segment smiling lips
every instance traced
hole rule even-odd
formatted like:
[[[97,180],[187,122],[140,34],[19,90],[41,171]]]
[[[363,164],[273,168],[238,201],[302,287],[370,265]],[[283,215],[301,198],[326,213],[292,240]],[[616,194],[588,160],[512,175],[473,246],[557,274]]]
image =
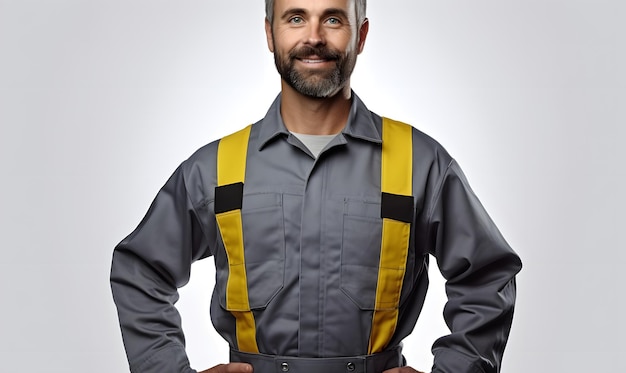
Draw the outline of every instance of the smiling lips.
[[[296,58],[303,63],[308,64],[321,64],[331,62],[334,60],[330,59],[323,58],[316,56],[311,56],[310,57]]]

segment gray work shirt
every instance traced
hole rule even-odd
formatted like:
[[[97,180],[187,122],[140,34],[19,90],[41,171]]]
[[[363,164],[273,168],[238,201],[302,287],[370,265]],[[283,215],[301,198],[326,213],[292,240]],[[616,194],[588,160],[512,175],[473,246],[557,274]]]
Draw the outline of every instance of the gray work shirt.
[[[355,94],[347,124],[316,159],[298,139],[287,131],[280,116],[280,95],[263,119],[251,126],[242,212],[249,299],[256,320],[258,348],[262,354],[311,357],[357,356],[367,353],[375,300],[381,238],[381,117],[369,111]],[[515,299],[515,274],[522,268],[519,258],[507,244],[469,186],[458,165],[436,141],[413,128],[413,191],[415,212],[405,278],[401,294],[398,325],[389,346],[398,345],[413,329],[423,304],[428,284],[427,271],[429,254],[435,257],[445,280],[449,299],[443,314],[452,333],[435,341],[435,372],[497,372],[510,329]],[[177,288],[188,282],[192,262],[213,255],[217,272],[210,313],[214,326],[231,347],[236,348],[235,319],[224,307],[228,265],[214,215],[214,192],[216,184],[216,140],[197,151],[177,169],[158,194],[140,225],[114,249],[111,284],[132,372],[191,372],[184,349],[184,338],[174,304],[178,298]]]

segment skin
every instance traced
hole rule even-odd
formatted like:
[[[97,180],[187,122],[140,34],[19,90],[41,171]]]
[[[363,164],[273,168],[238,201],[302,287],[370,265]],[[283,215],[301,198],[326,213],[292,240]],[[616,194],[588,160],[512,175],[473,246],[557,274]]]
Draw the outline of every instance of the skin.
[[[275,56],[278,70],[282,74],[281,67],[289,66],[311,86],[317,86],[321,84],[336,72],[342,58],[345,64],[346,79],[334,86],[330,84],[323,97],[314,97],[299,90],[282,77],[281,82],[282,101],[281,114],[286,127],[292,132],[315,135],[328,135],[340,133],[347,121],[351,104],[350,75],[356,61],[356,56],[363,51],[370,24],[367,18],[360,26],[357,21],[353,2],[349,0],[276,0],[275,4],[273,25],[266,19],[265,26],[268,48]],[[252,373],[254,368],[249,364],[241,363],[219,364],[199,373]],[[329,51],[342,57],[330,58],[308,53],[312,48]],[[409,367],[401,367],[385,371],[384,373],[424,373]],[[308,51],[303,54],[297,51]]]

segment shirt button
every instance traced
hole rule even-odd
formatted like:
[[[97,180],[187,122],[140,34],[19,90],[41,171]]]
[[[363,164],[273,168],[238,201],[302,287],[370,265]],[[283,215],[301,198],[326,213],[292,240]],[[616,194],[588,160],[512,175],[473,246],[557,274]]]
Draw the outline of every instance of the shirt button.
[[[284,372],[288,372],[289,370],[289,364],[287,362],[283,362],[281,365],[281,370]]]
[[[355,370],[355,366],[354,363],[350,362],[348,363],[347,364],[347,371],[351,372]]]

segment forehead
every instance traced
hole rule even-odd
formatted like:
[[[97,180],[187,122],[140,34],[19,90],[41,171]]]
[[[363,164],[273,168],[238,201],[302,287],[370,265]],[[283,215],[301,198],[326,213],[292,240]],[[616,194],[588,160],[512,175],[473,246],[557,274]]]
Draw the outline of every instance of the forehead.
[[[354,12],[354,0],[275,0],[274,11],[274,15],[280,17],[281,14],[290,9],[302,9],[312,13],[323,12],[328,9],[340,9],[349,14]]]

